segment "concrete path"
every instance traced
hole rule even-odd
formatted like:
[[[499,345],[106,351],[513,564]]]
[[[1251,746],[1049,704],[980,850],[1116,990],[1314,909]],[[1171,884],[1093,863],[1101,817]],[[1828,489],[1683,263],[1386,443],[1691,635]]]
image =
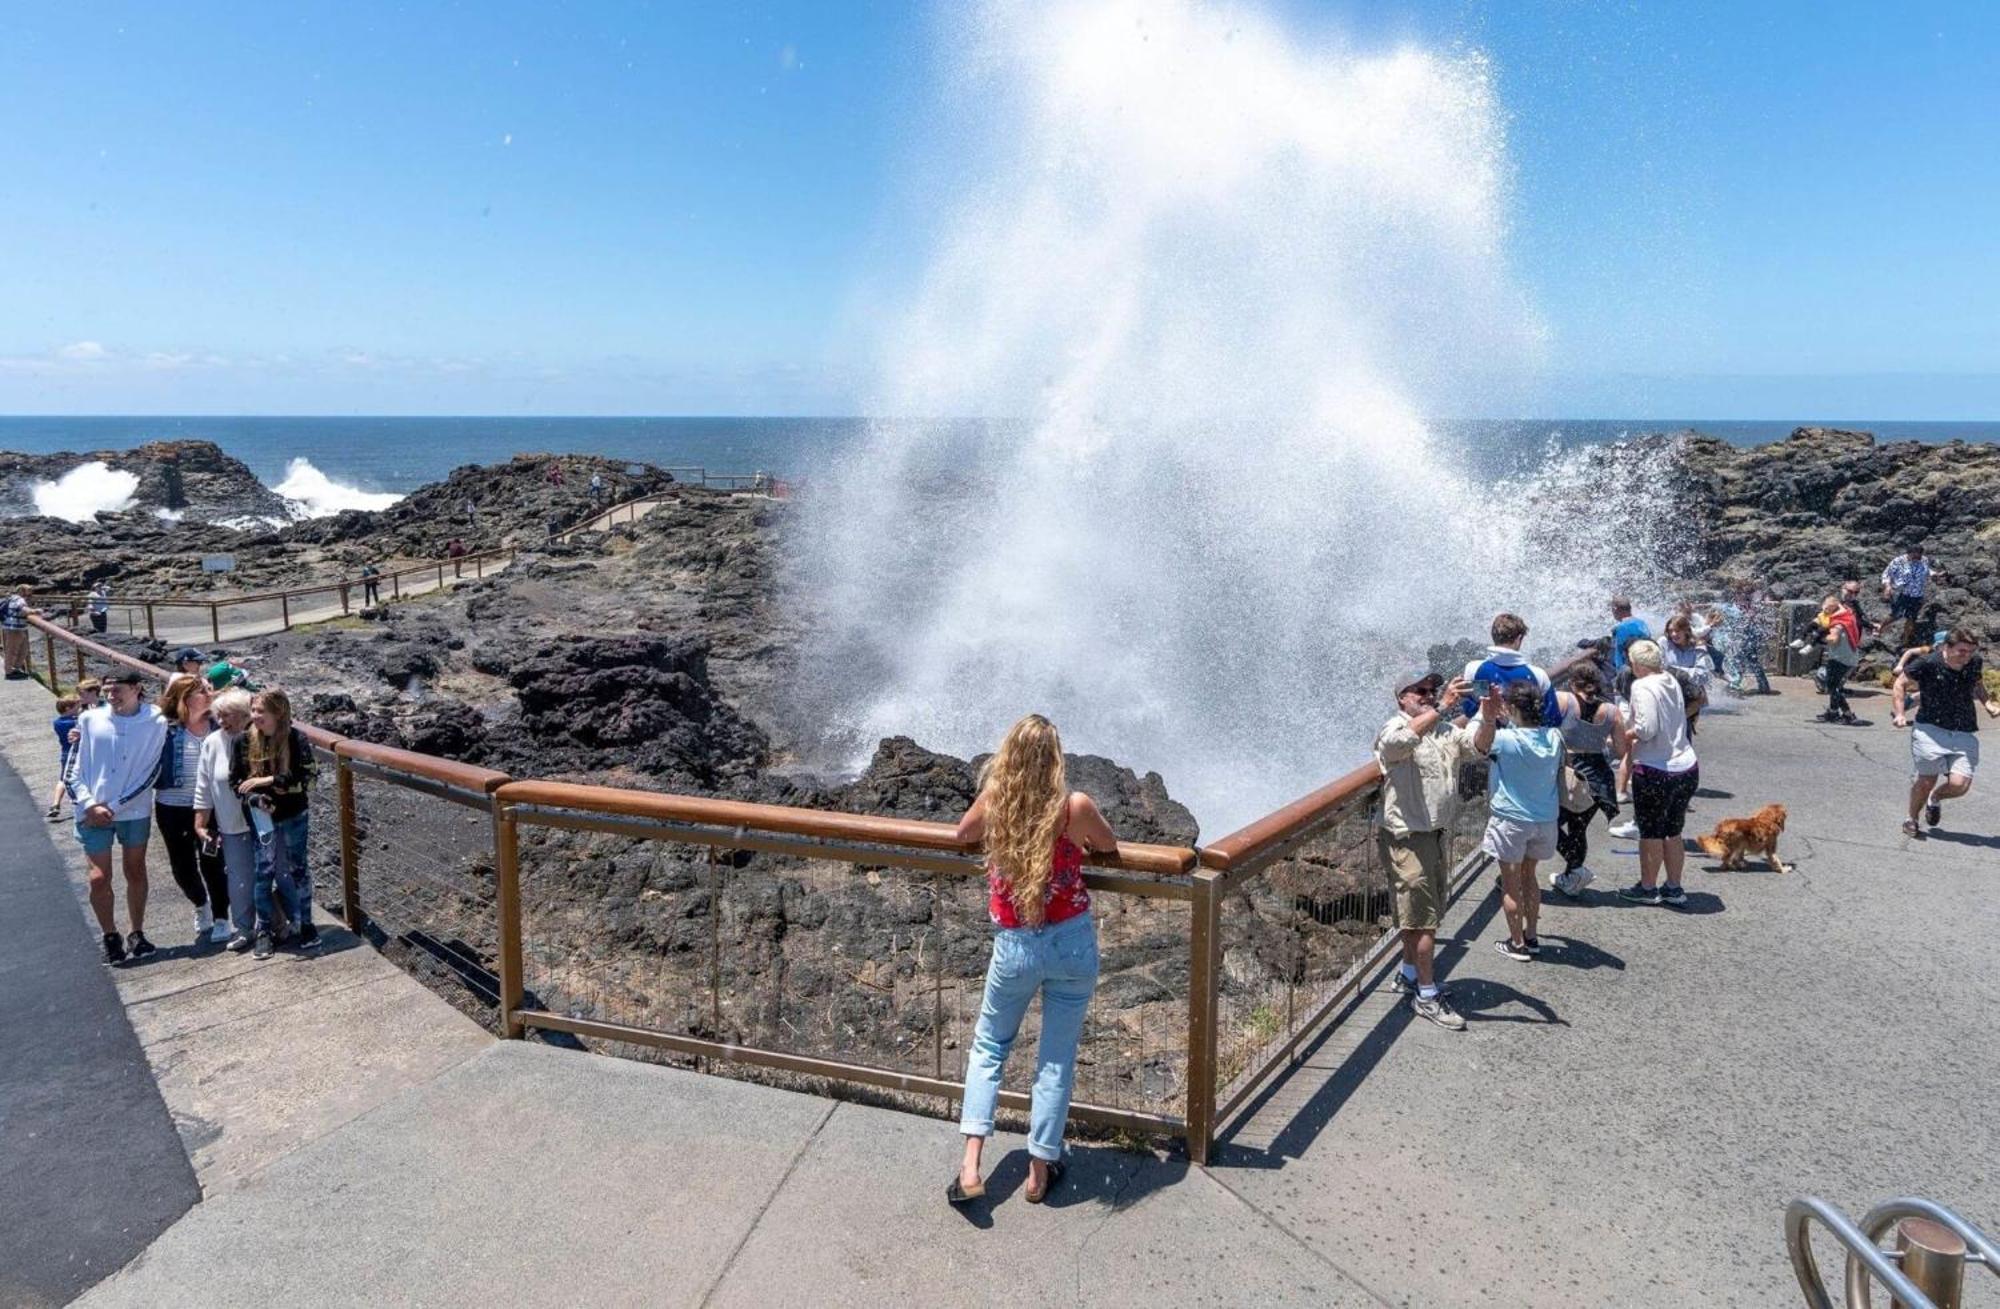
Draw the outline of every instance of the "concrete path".
[[[157,837],[149,848],[150,895],[145,929],[160,951],[148,960],[109,970],[95,960],[97,929],[83,900],[83,861],[69,823],[44,823],[36,805],[36,822],[5,847],[7,875],[36,876],[67,892],[73,952],[81,952],[93,987],[113,986],[206,1197],[225,1190],[276,1159],[491,1044],[490,1036],[320,912],[324,948],[313,958],[282,952],[266,962],[194,940],[193,912],[171,877]],[[51,697],[37,682],[0,681],[0,757],[44,802],[56,779]],[[120,930],[128,926],[122,879],[115,881]]]
[[[177,1063],[218,1070],[232,1057],[257,1066],[231,1096],[211,1095],[204,1121],[265,1143],[257,1165],[236,1173],[84,1304],[152,1304],[197,1282],[213,1304],[417,1302],[760,1304],[998,1303],[1036,1292],[1085,1304],[1796,1305],[1778,1223],[1790,1196],[1815,1191],[1856,1213],[1890,1194],[1924,1193],[2000,1229],[1993,966],[2000,813],[1990,785],[1947,811],[1946,835],[1911,844],[1896,833],[1908,737],[1885,726],[1837,730],[1808,722],[1818,704],[1795,690],[1705,722],[1703,824],[1777,800],[1791,805],[1790,875],[1717,872],[1691,858],[1688,911],[1626,907],[1608,892],[1632,873],[1631,843],[1595,838],[1599,886],[1584,903],[1547,909],[1544,961],[1520,965],[1493,953],[1499,918],[1484,876],[1454,906],[1445,958],[1471,1031],[1443,1033],[1373,993],[1233,1130],[1213,1168],[1102,1146],[1079,1146],[1070,1185],[1048,1206],[1025,1205],[1022,1143],[999,1139],[989,1205],[962,1216],[940,1202],[957,1144],[951,1123],[530,1044],[487,1042],[427,993],[389,1030],[340,998],[387,982],[276,997],[219,990],[207,1024],[191,1012],[147,1047],[175,1115],[191,1093]],[[263,1085],[287,1061],[343,1083],[371,1058],[408,1061],[286,1141],[257,1128]],[[342,957],[264,969],[305,978]],[[270,1028],[291,1045],[251,1053]]]
[[[85,927],[43,832],[45,795],[38,797],[0,760],[0,850],[7,851],[0,877],[0,1083],[0,1306],[59,1305],[128,1262],[200,1197],[195,1178],[143,1053],[107,972],[94,958],[96,933]]]
[[[220,612],[220,636],[223,643],[261,636],[344,616],[362,608],[362,589],[358,583],[350,588],[350,606],[343,610],[336,591],[291,602],[288,621],[277,600],[249,606],[225,606]],[[448,561],[440,572],[420,573],[379,584],[380,598],[388,604],[457,587],[459,583],[497,575],[507,567],[509,559],[488,559],[477,562],[466,560],[456,574]],[[168,645],[191,644],[206,649],[217,640],[205,602],[187,608],[156,606],[153,634]],[[109,620],[113,631],[142,636],[147,633],[143,610],[118,605]],[[389,564],[388,568],[408,568],[425,560]],[[87,622],[77,631],[90,636]]]

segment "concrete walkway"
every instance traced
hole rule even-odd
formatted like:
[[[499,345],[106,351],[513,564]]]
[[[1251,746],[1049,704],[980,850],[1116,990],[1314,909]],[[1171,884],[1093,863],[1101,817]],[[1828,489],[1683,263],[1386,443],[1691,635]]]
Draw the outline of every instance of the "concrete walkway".
[[[344,616],[362,608],[362,587],[357,583],[350,588],[350,606],[343,609],[336,591],[291,602],[288,619],[276,600],[251,606],[225,606],[220,612],[220,639],[225,642],[266,635]],[[391,603],[454,588],[460,583],[493,576],[505,570],[510,560],[504,559],[464,560],[456,573],[448,560],[440,570],[380,582],[379,593],[382,602]],[[206,649],[217,639],[205,601],[185,607],[156,606],[153,636],[169,645],[192,644]],[[118,605],[111,614],[110,625],[114,632],[142,636],[146,634],[143,610]],[[407,568],[426,561],[419,560],[390,564],[389,569]],[[78,631],[91,636],[86,622]]]
[[[996,1303],[1035,1292],[1085,1303],[1796,1305],[1778,1223],[1786,1199],[1813,1190],[1854,1212],[1895,1193],[1924,1193],[2000,1229],[1993,969],[2000,813],[1990,785],[1947,811],[1946,835],[1911,844],[1896,833],[1908,737],[1889,728],[1821,728],[1795,690],[1705,721],[1703,825],[1777,799],[1793,809],[1785,851],[1799,871],[1722,873],[1691,857],[1688,911],[1624,906],[1608,893],[1632,871],[1631,843],[1595,838],[1599,886],[1584,904],[1548,908],[1543,962],[1518,964],[1494,954],[1498,915],[1484,876],[1454,908],[1445,960],[1472,1029],[1457,1035],[1418,1023],[1374,992],[1239,1124],[1207,1171],[1170,1158],[1084,1145],[1058,1204],[1026,1206],[1020,1140],[999,1139],[989,1205],[963,1216],[941,1203],[957,1142],[950,1123],[536,1045],[490,1042],[426,992],[401,998],[372,970],[346,988],[264,990],[261,979],[215,980],[207,1021],[187,1010],[146,1045],[177,1120],[195,1088],[182,1069],[251,1065],[229,1094],[208,1094],[201,1132],[182,1131],[200,1171],[210,1132],[262,1144],[198,1206],[84,1304],[148,1304],[197,1284],[212,1304],[417,1302],[760,1304]],[[289,1139],[260,1125],[275,1091],[320,1107]],[[371,951],[355,949],[321,961],[274,960],[262,973],[299,980]],[[168,969],[156,985],[127,991],[128,1012],[178,1004]],[[373,987],[399,1019],[349,1005]],[[334,1109],[326,1093],[358,1078],[367,1088]]]

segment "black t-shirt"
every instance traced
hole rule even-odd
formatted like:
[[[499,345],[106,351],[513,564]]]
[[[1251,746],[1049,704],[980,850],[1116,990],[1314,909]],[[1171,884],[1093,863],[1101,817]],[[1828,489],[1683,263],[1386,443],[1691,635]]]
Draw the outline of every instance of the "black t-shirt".
[[[1962,669],[1954,670],[1945,664],[1941,655],[1935,652],[1914,661],[1906,667],[1906,674],[1922,693],[1916,722],[1952,731],[1975,732],[1979,729],[1972,690],[1981,683],[1984,662],[1976,654]]]

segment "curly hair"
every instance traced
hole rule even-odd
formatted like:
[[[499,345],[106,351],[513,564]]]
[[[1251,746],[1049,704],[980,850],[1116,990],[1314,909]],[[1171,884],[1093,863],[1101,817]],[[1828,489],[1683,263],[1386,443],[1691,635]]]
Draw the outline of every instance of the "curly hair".
[[[175,674],[169,681],[160,699],[158,707],[163,716],[170,722],[185,726],[187,715],[186,705],[191,696],[197,692],[207,693],[206,683],[199,677],[188,674]]]
[[[990,866],[1007,882],[1017,915],[1024,925],[1041,924],[1052,871],[1052,856],[1069,798],[1061,740],[1054,725],[1040,714],[1028,714],[1010,728],[997,751],[983,766],[980,780],[987,802],[985,848]]]

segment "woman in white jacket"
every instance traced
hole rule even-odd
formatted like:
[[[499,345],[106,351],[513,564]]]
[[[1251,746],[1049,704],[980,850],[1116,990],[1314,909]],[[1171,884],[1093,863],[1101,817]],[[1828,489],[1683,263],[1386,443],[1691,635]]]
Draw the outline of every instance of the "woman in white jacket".
[[[210,733],[203,743],[194,791],[194,826],[199,840],[219,839],[227,878],[231,934],[226,948],[239,953],[251,947],[256,927],[252,893],[255,863],[255,838],[240,798],[229,782],[232,745],[249,726],[252,694],[236,687],[217,694],[213,708],[221,729]]]

